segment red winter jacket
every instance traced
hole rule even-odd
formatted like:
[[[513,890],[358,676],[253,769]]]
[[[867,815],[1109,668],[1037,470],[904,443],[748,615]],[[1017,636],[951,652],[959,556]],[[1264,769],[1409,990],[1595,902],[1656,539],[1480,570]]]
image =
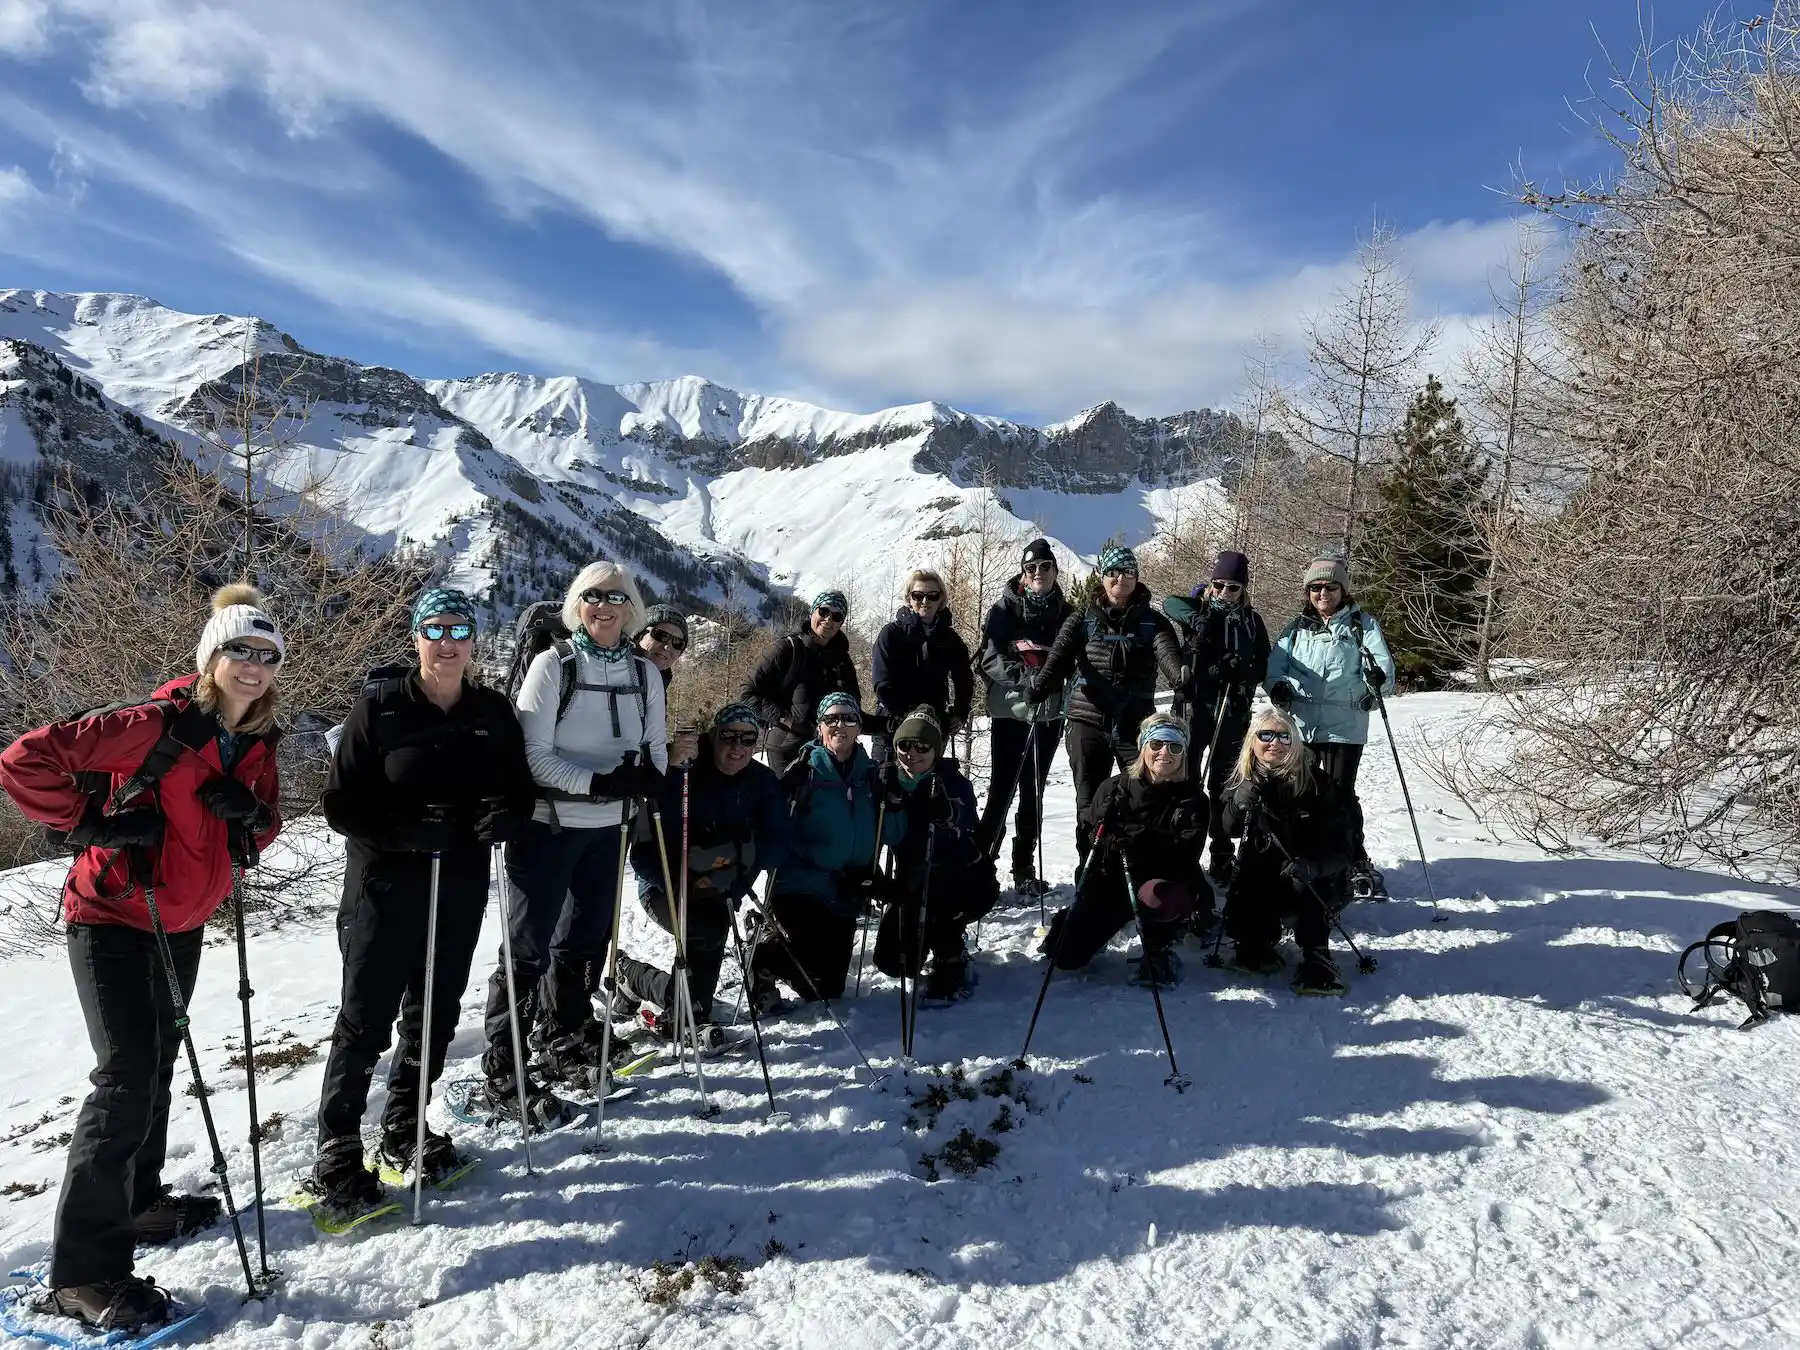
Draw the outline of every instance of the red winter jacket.
[[[26,816],[55,830],[67,831],[80,822],[89,800],[72,777],[83,770],[109,773],[111,792],[138,771],[165,731],[165,717],[159,708],[145,704],[79,720],[56,723],[27,732],[0,753],[0,786]],[[165,820],[163,843],[151,854],[158,909],[167,932],[183,932],[201,927],[231,892],[233,867],[227,825],[197,800],[200,787],[222,774],[218,744],[210,741],[201,752],[184,750],[153,791]],[[89,847],[78,856],[64,884],[63,909],[66,922],[117,924],[148,931],[151,925],[141,885],[129,876],[125,851]],[[270,826],[257,836],[258,847],[266,847],[280,829],[277,767],[272,738],[259,737],[243,752],[233,772],[269,809]],[[152,697],[163,698],[189,689],[198,675],[189,675],[166,683]]]

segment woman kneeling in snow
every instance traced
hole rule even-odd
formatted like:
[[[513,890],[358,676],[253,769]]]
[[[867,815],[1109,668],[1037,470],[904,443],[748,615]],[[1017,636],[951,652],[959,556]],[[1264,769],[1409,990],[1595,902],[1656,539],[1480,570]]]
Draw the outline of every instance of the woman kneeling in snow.
[[[1134,983],[1177,984],[1181,972],[1174,948],[1197,904],[1210,911],[1210,889],[1201,870],[1201,852],[1207,840],[1209,809],[1206,797],[1187,774],[1188,731],[1184,721],[1164,713],[1145,718],[1139,729],[1137,759],[1126,772],[1105,781],[1096,792],[1084,825],[1095,832],[1095,848],[1081,877],[1075,905],[1057,913],[1042,947],[1060,970],[1083,967],[1133,916],[1130,886],[1135,885],[1142,918],[1143,954]]]
[[[1225,931],[1234,941],[1234,956],[1226,964],[1249,973],[1271,974],[1283,968],[1277,949],[1285,920],[1290,917],[1303,958],[1294,987],[1301,993],[1330,994],[1345,991],[1327,946],[1332,919],[1347,900],[1347,871],[1353,859],[1353,817],[1334,780],[1318,772],[1291,716],[1272,707],[1257,714],[1243,743],[1223,807],[1223,827],[1229,836],[1244,839],[1226,904]]]

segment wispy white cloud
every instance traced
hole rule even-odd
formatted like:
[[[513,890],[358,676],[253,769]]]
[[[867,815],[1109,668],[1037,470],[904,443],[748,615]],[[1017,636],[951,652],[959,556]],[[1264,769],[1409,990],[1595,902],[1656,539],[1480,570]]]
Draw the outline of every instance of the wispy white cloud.
[[[1101,16],[994,69],[954,69],[955,52],[927,48],[929,7],[813,0],[770,7],[688,0],[531,6],[502,24],[477,1],[242,0],[229,7],[184,0],[0,0],[0,50],[8,12],[28,13],[39,48],[54,31],[83,64],[84,89],[100,110],[155,110],[72,133],[68,117],[41,118],[35,134],[84,167],[189,213],[237,260],[332,303],[469,334],[526,362],[619,378],[662,373],[678,359],[721,379],[733,365],[770,387],[823,389],[848,402],[939,397],[1054,416],[1106,396],[1149,411],[1228,398],[1238,383],[1242,344],[1262,331],[1286,333],[1341,280],[1343,259],[1303,260],[1228,283],[1218,262],[1245,252],[1255,227],[1194,203],[1231,199],[1208,183],[1161,191],[1121,188],[1107,167],[1240,74],[1255,48],[1212,39],[1248,2],[1234,0]],[[569,322],[521,300],[493,260],[431,244],[428,227],[383,229],[403,188],[363,142],[371,122],[415,136],[471,175],[503,215],[570,214],[611,236],[694,260],[721,277],[762,316],[773,343],[760,353],[681,352],[608,323]],[[1435,224],[1409,238],[1422,298],[1435,309],[1463,304],[1502,250],[1491,224]],[[246,103],[273,113],[273,125],[245,115]],[[344,206],[360,207],[361,230],[349,228]]]
[[[50,24],[49,0],[0,0],[0,53],[27,56],[36,55],[48,45]]]
[[[0,167],[0,213],[4,213],[10,208],[35,199],[40,193],[23,169],[16,166]]]

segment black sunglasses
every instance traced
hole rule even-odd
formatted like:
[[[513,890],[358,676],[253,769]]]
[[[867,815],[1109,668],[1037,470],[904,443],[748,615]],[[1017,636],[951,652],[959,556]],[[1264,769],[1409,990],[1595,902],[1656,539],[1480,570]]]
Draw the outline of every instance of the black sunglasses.
[[[833,623],[842,624],[845,620],[846,616],[845,612],[833,609],[821,608],[816,611],[820,618]]]
[[[245,663],[258,663],[268,666],[278,666],[283,660],[282,654],[274,649],[252,647],[242,643],[232,642],[219,645],[218,652],[231,661]]]
[[[661,630],[651,629],[648,635],[662,647],[678,652],[684,651],[687,645],[687,639],[679,635]]]
[[[935,747],[929,743],[916,739],[909,738],[902,740],[898,740],[894,743],[897,751],[909,754],[935,753]]]
[[[1212,588],[1224,594],[1234,594],[1240,592],[1243,588],[1240,583],[1221,581],[1211,581]]]
[[[1022,570],[1025,575],[1034,576],[1046,573],[1054,573],[1058,570],[1056,564],[1052,561],[1042,561],[1025,564]]]
[[[630,603],[630,597],[622,591],[612,590],[603,591],[595,589],[590,589],[581,595],[582,602],[595,605],[623,606]]]
[[[759,733],[755,731],[734,731],[724,730],[713,733],[715,742],[723,747],[738,747],[755,748],[760,738]]]
[[[1336,582],[1321,582],[1308,584],[1306,588],[1309,593],[1341,590],[1341,588]]]
[[[909,597],[912,602],[936,602],[942,598],[942,591],[912,591]]]
[[[1255,732],[1255,736],[1258,742],[1265,744],[1279,743],[1286,744],[1290,743],[1292,739],[1291,733],[1284,730],[1263,729]]]
[[[447,637],[451,640],[460,642],[469,640],[474,636],[475,626],[470,623],[445,624],[427,623],[419,626],[416,632],[430,642],[439,642]]]
[[[1102,575],[1104,580],[1118,580],[1126,578],[1136,578],[1139,573],[1117,568],[1104,571]]]

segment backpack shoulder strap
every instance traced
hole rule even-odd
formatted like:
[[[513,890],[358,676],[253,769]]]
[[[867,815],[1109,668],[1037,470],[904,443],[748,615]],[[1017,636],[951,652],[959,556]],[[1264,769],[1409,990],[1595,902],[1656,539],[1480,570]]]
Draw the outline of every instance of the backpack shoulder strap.
[[[561,722],[576,692],[577,676],[576,650],[572,641],[564,638],[553,639],[551,646],[559,663],[559,690],[556,721]]]
[[[139,768],[112,795],[107,806],[107,811],[115,811],[132,800],[152,791],[185,752],[200,753],[217,735],[217,720],[187,694],[149,699],[145,706],[155,707],[162,713],[164,723],[163,732]]]

